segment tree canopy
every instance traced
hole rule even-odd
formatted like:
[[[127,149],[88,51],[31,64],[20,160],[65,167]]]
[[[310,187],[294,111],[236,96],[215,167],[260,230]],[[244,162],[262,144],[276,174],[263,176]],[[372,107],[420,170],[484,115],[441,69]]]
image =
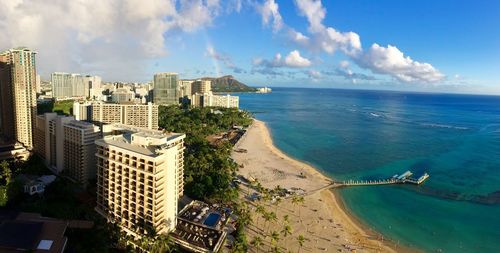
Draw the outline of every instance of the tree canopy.
[[[238,194],[236,189],[230,187],[237,169],[237,164],[230,158],[231,150],[231,144],[228,142],[216,147],[210,144],[207,139],[207,136],[225,131],[231,128],[235,125],[244,126],[250,125],[252,121],[251,116],[248,112],[242,111],[236,109],[214,108],[196,108],[188,110],[175,106],[160,106],[159,113],[159,126],[169,131],[186,134],[185,145],[186,146],[184,171],[185,181],[185,193],[190,196],[197,199],[215,199],[223,201],[234,199]]]

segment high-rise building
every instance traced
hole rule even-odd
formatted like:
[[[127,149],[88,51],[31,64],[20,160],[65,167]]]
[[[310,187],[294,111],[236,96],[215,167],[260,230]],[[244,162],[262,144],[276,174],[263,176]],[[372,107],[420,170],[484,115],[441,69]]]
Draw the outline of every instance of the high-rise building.
[[[58,72],[54,72],[56,73],[52,73],[51,78],[53,97],[56,98],[60,98],[83,97],[87,97],[88,89],[85,85],[89,85],[84,82],[84,78],[79,74],[73,74]]]
[[[102,90],[101,84],[102,82],[101,77],[97,76],[90,76],[88,75],[82,78],[85,86],[85,96],[93,99],[101,97],[103,89]]]
[[[60,173],[64,168],[64,124],[68,123],[76,119],[72,116],[57,115],[56,113],[46,113],[43,115],[38,115],[36,118],[36,123],[34,132],[36,136],[34,137],[35,141],[35,146],[34,150],[44,158],[48,167],[56,174]]]
[[[118,223],[124,231],[135,236],[146,234],[149,228],[153,228],[158,233],[167,233],[175,229],[179,194],[178,190],[182,187],[182,176],[179,172],[183,170],[183,147],[184,134],[168,134],[158,131],[143,129],[129,129],[133,131],[123,129],[123,133],[110,135],[95,141],[97,148],[97,204],[96,211],[109,220]]]
[[[179,80],[178,83],[178,88],[179,94],[178,94],[180,98],[186,97],[190,97],[192,94],[192,85],[194,81],[195,80]]]
[[[56,72],[51,74],[52,93],[54,98],[60,98],[83,97],[90,97],[92,98],[100,96],[102,92],[101,85],[101,78],[97,76],[83,76],[79,74],[73,74],[60,72]]]
[[[49,168],[55,173],[68,172],[69,176],[83,185],[87,184],[89,179],[95,178],[95,140],[101,138],[101,133],[98,127],[88,122],[78,121],[72,116],[64,116],[53,113],[46,113],[43,115],[38,115],[36,119],[34,143],[35,143],[34,149],[46,162]]]
[[[192,83],[192,87],[191,94],[193,95],[198,93],[199,94],[203,94],[211,92],[211,81],[209,80],[197,80]]]
[[[158,129],[158,105],[150,103],[146,104],[120,104],[106,103],[99,101],[93,101],[91,102],[75,102],[73,106],[73,113],[77,120],[85,120],[91,122],[98,122],[102,124],[111,124],[115,123],[151,129]]]
[[[100,139],[101,137],[101,133],[99,127],[87,122],[74,120],[64,125],[64,170],[67,171],[69,176],[84,186],[92,179],[96,177],[96,161],[95,157],[96,149],[95,140]]]
[[[26,48],[15,48],[0,53],[0,134],[7,140],[17,141],[29,149],[33,146],[33,133],[34,121],[36,114],[36,65],[35,58],[36,52]]]
[[[179,103],[179,98],[177,89],[178,81],[178,73],[170,73],[166,72],[164,73],[158,73],[154,75],[153,90],[153,103],[160,105],[170,105]]]

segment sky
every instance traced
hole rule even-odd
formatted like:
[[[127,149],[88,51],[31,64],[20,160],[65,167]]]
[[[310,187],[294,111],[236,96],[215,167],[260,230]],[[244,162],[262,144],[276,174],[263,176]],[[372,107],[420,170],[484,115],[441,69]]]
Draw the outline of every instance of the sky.
[[[67,1],[61,0],[0,0],[0,50],[26,45],[37,52],[37,70],[44,80],[48,80],[52,72],[68,72],[102,76],[105,81],[148,82],[157,72],[176,72],[184,79],[212,76],[233,75],[239,80],[251,86],[372,89],[436,92],[500,94],[500,1],[446,0],[323,0],[84,0]]]

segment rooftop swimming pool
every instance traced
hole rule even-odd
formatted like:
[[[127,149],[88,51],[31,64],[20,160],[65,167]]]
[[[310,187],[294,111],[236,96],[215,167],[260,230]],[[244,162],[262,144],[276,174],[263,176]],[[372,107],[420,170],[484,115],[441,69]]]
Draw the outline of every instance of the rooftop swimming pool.
[[[213,212],[209,214],[203,223],[204,225],[212,227],[215,227],[221,215],[218,213]]]

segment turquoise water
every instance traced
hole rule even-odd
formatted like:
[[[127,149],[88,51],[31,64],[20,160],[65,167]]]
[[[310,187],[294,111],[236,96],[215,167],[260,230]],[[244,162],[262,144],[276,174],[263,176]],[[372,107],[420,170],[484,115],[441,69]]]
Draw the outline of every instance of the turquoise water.
[[[241,107],[254,113],[257,118],[268,123],[275,143],[280,149],[294,157],[310,163],[336,179],[383,179],[410,169],[417,174],[428,172],[431,177],[422,186],[401,185],[345,188],[339,191],[348,209],[365,223],[396,243],[417,248],[429,252],[500,252],[500,97],[409,93],[374,91],[359,91],[324,89],[305,89],[277,88],[270,94],[240,94]]]

